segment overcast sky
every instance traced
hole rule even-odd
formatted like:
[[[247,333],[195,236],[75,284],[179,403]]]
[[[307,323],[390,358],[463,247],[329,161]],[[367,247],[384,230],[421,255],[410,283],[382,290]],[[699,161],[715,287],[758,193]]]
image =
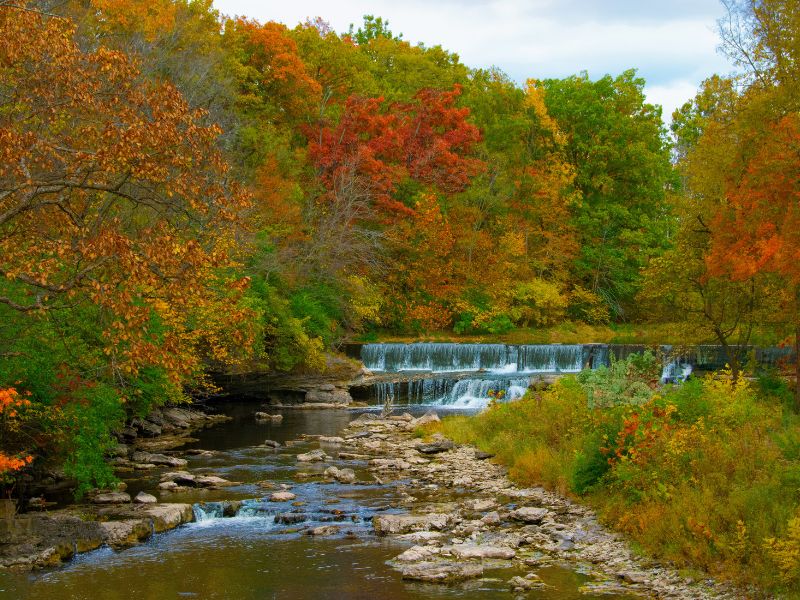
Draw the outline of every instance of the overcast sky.
[[[338,32],[346,31],[350,23],[359,24],[366,13],[388,19],[392,31],[412,43],[423,42],[426,46],[439,45],[460,55],[462,62],[471,67],[498,66],[521,85],[527,78],[564,77],[587,70],[592,78],[618,74],[628,68],[637,68],[646,81],[648,101],[663,105],[667,122],[673,109],[693,97],[701,81],[713,73],[729,73],[733,67],[717,50],[716,20],[724,13],[718,0],[334,0],[214,0],[214,4],[222,13],[283,22],[291,27],[309,17],[322,16]]]

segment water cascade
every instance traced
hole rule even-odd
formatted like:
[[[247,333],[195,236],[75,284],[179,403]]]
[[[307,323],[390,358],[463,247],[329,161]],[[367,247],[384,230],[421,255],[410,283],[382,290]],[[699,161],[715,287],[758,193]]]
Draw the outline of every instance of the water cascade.
[[[361,358],[367,368],[377,372],[424,371],[441,373],[475,371],[484,371],[498,373],[534,373],[579,372],[583,367],[587,345],[525,345],[434,343],[388,344],[365,344],[361,350]]]

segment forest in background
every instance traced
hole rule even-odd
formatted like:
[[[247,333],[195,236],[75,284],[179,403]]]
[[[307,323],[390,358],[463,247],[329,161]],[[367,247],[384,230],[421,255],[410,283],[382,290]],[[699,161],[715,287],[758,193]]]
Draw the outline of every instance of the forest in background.
[[[664,126],[660,107],[646,103],[643,80],[632,70],[591,80],[586,72],[562,79],[532,79],[522,88],[497,69],[471,69],[441,46],[410,45],[375,16],[339,34],[320,18],[294,27],[220,15],[208,0],[86,0],[15,2],[0,0],[0,469],[7,484],[60,464],[84,486],[109,484],[113,477],[102,456],[126,418],[210,389],[209,371],[324,369],[326,351],[344,339],[443,332],[485,335],[576,324],[668,323],[678,334],[728,346],[734,373],[742,366],[742,350],[756,335],[775,343],[791,343],[800,304],[800,122],[798,112],[798,14],[796,1],[726,1],[727,16],[719,23],[724,51],[742,68],[736,76],[713,75],[673,117],[671,131]]]

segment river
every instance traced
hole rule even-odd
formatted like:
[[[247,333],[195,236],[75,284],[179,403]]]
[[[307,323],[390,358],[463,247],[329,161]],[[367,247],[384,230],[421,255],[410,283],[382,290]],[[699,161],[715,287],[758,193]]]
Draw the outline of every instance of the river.
[[[145,544],[119,552],[105,548],[82,555],[61,568],[29,574],[0,573],[0,598],[41,600],[206,598],[213,599],[414,599],[447,598],[480,599],[509,598],[554,599],[627,598],[620,595],[597,595],[582,593],[578,588],[590,579],[573,569],[549,565],[536,571],[547,587],[522,593],[511,593],[506,581],[520,573],[506,562],[486,571],[484,578],[450,586],[404,582],[398,573],[384,563],[412,544],[375,536],[370,521],[374,514],[407,510],[401,502],[402,481],[381,485],[370,478],[364,461],[335,459],[336,466],[353,468],[362,484],[325,483],[315,476],[332,463],[299,464],[295,455],[318,446],[309,439],[287,446],[305,434],[335,436],[358,414],[359,410],[285,410],[282,424],[257,423],[253,417],[257,404],[229,402],[224,409],[234,420],[198,433],[199,440],[186,447],[213,450],[213,456],[186,455],[189,471],[213,473],[242,484],[222,490],[198,490],[160,496],[162,501],[195,502],[198,521],[152,538]],[[290,486],[298,507],[264,501],[266,487]],[[155,493],[160,471],[126,481],[132,495],[141,490]],[[236,518],[216,518],[214,501],[246,500]],[[310,527],[328,523],[344,525],[335,537],[311,537],[304,532]],[[275,515],[291,510],[307,514],[305,523],[276,524]],[[262,446],[267,438],[284,444],[276,450]]]

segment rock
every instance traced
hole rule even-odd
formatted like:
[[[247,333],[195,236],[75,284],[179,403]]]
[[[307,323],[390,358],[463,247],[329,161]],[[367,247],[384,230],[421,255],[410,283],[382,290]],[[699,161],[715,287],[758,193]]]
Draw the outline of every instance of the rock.
[[[317,450],[313,450],[307,453],[299,454],[296,457],[298,461],[303,462],[316,462],[325,461],[331,458],[322,450],[318,449]]]
[[[481,518],[481,522],[489,526],[494,526],[499,525],[502,521],[498,512],[497,511],[493,511],[488,513]]]
[[[340,437],[321,436],[317,439],[320,443],[333,444],[341,444],[345,442],[344,438]]]
[[[473,578],[481,577],[483,574],[483,568],[480,564],[460,563],[455,563],[447,561],[439,562],[423,562],[405,566],[401,568],[402,579],[441,583],[446,583],[460,581]]]
[[[406,430],[410,431],[417,428],[428,424],[436,422],[440,422],[440,419],[436,413],[431,410],[424,415],[412,421],[407,423]]]
[[[117,457],[124,458],[128,456],[129,451],[129,447],[124,444],[118,444],[109,451],[109,457]]]
[[[524,591],[533,589],[543,587],[543,584],[535,574],[531,573],[525,577],[517,576],[510,579],[508,583],[512,590],[517,591]]]
[[[393,561],[398,562],[417,562],[429,560],[440,553],[440,549],[434,546],[425,546],[415,545],[394,558]]]
[[[467,559],[513,559],[516,555],[516,551],[510,547],[467,544],[448,546],[442,549],[443,552],[448,552],[460,558]]]
[[[352,397],[348,391],[343,389],[339,389],[326,384],[316,389],[309,390],[305,396],[305,403],[320,404],[345,405],[352,403]],[[324,388],[333,387],[333,389],[321,389]]]
[[[150,494],[141,491],[134,497],[134,502],[140,504],[153,504],[158,502],[157,498]]]
[[[354,471],[348,468],[340,469],[335,466],[331,466],[325,470],[324,475],[326,478],[330,478],[345,484],[353,484],[356,480],[356,476]]]
[[[641,584],[647,582],[647,577],[645,573],[638,572],[632,571],[621,571],[616,574],[618,578],[630,584]]]
[[[264,412],[255,412],[255,419],[259,421],[269,421],[275,424],[280,424],[283,420],[283,415],[279,414],[271,414]]]
[[[160,479],[161,482],[174,482],[176,485],[193,487],[197,485],[195,479],[197,478],[193,474],[186,471],[178,471],[176,472],[167,472],[163,474]]]
[[[238,484],[237,482],[233,482],[217,476],[209,475],[197,475],[194,480],[196,485],[200,487],[212,488],[232,486]]]
[[[335,535],[340,532],[340,527],[335,525],[326,525],[313,528],[306,531],[306,535],[317,536],[328,536]]]
[[[264,446],[273,448],[277,448],[281,447],[281,443],[273,440],[265,440],[264,445]]]
[[[152,530],[147,519],[129,519],[123,520],[104,522],[98,523],[102,530],[105,543],[114,548],[123,548],[138,544],[140,542],[149,538],[152,534]]]
[[[468,500],[465,504],[467,508],[477,512],[485,512],[493,509],[497,506],[497,502],[491,499],[471,499],[473,500]]]
[[[144,437],[156,437],[162,434],[162,428],[154,423],[137,417],[131,420],[130,424],[138,433]],[[145,460],[140,462],[146,462]]]
[[[368,431],[364,431],[362,432],[358,432],[347,436],[346,439],[349,440],[355,440],[368,438],[372,436],[372,432]]]
[[[489,459],[494,457],[495,455],[491,453],[485,452],[478,450],[476,450],[474,455],[477,460],[484,460]]]
[[[176,457],[140,451],[135,451],[131,456],[131,460],[136,463],[141,463],[163,465],[173,467],[184,467],[188,464],[187,460]]]
[[[181,486],[179,486],[176,482],[172,481],[165,481],[167,482],[162,482],[157,485],[158,489],[165,491],[174,491],[178,490]]]
[[[288,524],[294,524],[306,521],[308,517],[304,513],[290,512],[285,513],[280,513],[275,515],[274,519],[275,523]]]
[[[550,513],[550,511],[544,508],[528,507],[523,507],[512,511],[510,515],[513,519],[527,523],[536,524],[540,524]]]
[[[372,521],[374,529],[378,535],[397,534],[435,530],[444,530],[454,523],[455,519],[453,515],[442,513],[435,513],[426,515],[397,515],[393,514],[385,515],[376,515]]]
[[[92,502],[96,504],[116,504],[129,503],[131,502],[131,498],[129,494],[125,492],[110,492],[98,494],[92,498]]]
[[[374,459],[369,462],[370,466],[374,467],[380,470],[405,470],[409,469],[411,465],[407,462],[401,459]]]
[[[328,383],[329,384],[323,384],[319,385],[317,389],[324,392],[331,392],[336,390],[336,386],[332,384]]]
[[[297,498],[296,494],[286,491],[280,491],[272,494],[269,499],[272,502],[285,502],[294,500]]]
[[[454,448],[455,446],[453,442],[449,440],[445,440],[437,442],[424,444],[418,444],[415,449],[422,454],[431,455],[448,451]]]

